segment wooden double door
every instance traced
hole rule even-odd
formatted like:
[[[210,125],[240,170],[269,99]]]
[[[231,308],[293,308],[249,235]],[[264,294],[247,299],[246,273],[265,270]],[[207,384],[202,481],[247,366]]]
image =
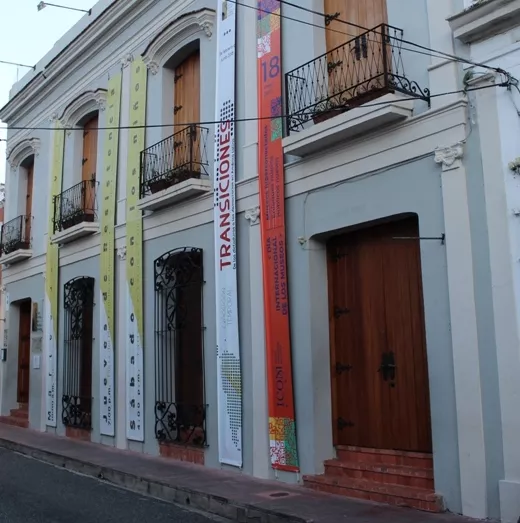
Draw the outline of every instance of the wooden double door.
[[[29,399],[30,373],[30,356],[31,334],[31,300],[27,300],[20,303],[19,308],[19,332],[18,355],[17,391],[17,402],[24,404],[28,403]]]
[[[431,430],[420,255],[418,223],[416,217],[412,217],[335,237],[328,243],[329,305],[334,444],[407,451],[431,452]]]

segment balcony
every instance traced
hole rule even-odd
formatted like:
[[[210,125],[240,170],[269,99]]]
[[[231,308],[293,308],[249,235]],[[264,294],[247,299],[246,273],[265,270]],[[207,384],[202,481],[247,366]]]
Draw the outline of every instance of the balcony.
[[[61,244],[65,244],[85,236],[93,234],[99,230],[99,226],[97,212],[97,200],[96,196],[98,183],[93,179],[91,180],[85,180],[77,184],[58,195],[54,196],[53,232],[52,243]]]
[[[348,41],[344,44],[287,73],[285,77],[287,122],[288,136],[284,140],[285,153],[303,156],[357,135],[407,118],[413,114],[413,100],[420,99],[429,103],[431,94],[405,75],[402,56],[402,30],[382,24]],[[347,114],[352,108],[360,108],[352,113]]]
[[[27,259],[32,256],[30,237],[30,233],[32,216],[19,216],[16,218],[3,224],[2,229],[0,243],[0,264],[13,264]]]
[[[141,152],[140,167],[140,199],[137,207],[142,210],[156,210],[177,202],[198,196],[210,192],[212,188],[212,183],[208,175],[207,145],[208,129],[195,125],[191,125]]]

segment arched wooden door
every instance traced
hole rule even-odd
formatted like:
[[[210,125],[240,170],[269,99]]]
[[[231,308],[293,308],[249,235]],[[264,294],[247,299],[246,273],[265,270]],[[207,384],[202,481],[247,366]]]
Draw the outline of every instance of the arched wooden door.
[[[335,237],[328,244],[331,362],[334,444],[407,451],[431,452],[431,439],[429,394],[419,241],[415,239],[395,239],[419,237],[417,218],[408,219],[386,224]]]

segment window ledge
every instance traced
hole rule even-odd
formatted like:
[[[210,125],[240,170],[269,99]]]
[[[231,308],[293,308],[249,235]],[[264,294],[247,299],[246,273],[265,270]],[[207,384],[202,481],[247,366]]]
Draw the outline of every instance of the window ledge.
[[[76,240],[77,239],[86,236],[91,235],[99,231],[99,223],[95,222],[81,222],[81,223],[57,233],[51,238],[51,243],[56,244],[66,244]]]
[[[200,178],[191,178],[182,182],[140,199],[137,205],[138,209],[145,211],[151,211],[163,208],[175,203],[199,196],[212,191],[213,187],[212,179],[211,181],[207,175]]]
[[[490,0],[476,5],[447,19],[455,37],[465,43],[469,43],[495,35],[517,26],[520,21],[520,0]]]
[[[398,94],[389,94],[377,99],[377,103],[382,105],[373,105],[369,103],[367,107],[361,106],[341,114],[323,122],[318,123],[300,132],[296,132],[283,139],[284,153],[301,157],[307,156],[335,145],[347,139],[370,132],[381,127],[407,119],[413,115],[413,100],[409,100]]]
[[[12,264],[20,262],[31,258],[33,254],[31,249],[18,249],[11,253],[4,255],[0,257],[0,265]]]

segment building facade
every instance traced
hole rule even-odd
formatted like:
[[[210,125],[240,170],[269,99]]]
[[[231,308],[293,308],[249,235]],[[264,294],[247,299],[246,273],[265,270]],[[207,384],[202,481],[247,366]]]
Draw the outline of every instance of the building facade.
[[[516,431],[514,368],[519,336],[507,319],[516,310],[514,288],[500,281],[503,248],[510,251],[508,270],[512,273],[514,230],[493,212],[491,168],[481,150],[493,131],[474,117],[475,103],[492,92],[506,96],[503,86],[473,94],[463,64],[449,55],[469,56],[467,44],[452,34],[453,16],[464,11],[464,0],[302,0],[297,7],[274,1],[130,0],[125,2],[101,0],[14,89],[0,116],[9,125],[6,214],[3,229],[1,259],[9,305],[6,321],[7,360],[0,364],[0,413],[4,420],[65,436],[287,482],[301,482],[319,490],[430,510],[446,509],[474,517],[496,517],[516,511],[515,471],[505,467]],[[221,47],[226,19],[236,16],[236,78],[232,103],[237,121],[233,130],[236,183],[228,190],[236,204],[235,230],[236,310],[233,293],[221,296],[219,260],[233,252],[221,246],[220,219],[222,183],[214,193],[215,176],[223,181],[227,130],[216,104],[224,81],[220,68],[231,47]],[[218,334],[234,322],[221,321],[227,306],[237,318],[240,360],[223,360]],[[510,388],[504,390],[503,373],[510,368]],[[238,461],[225,457],[228,442]],[[278,412],[285,426],[278,441]]]

